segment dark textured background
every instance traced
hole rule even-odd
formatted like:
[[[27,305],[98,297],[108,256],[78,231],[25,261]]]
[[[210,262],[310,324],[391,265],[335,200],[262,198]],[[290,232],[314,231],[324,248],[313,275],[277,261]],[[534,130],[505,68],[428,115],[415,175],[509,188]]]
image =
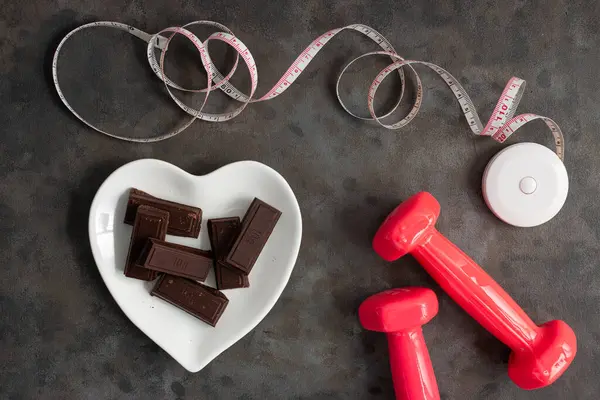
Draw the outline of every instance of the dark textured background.
[[[241,1],[3,1],[0,22],[0,166],[0,397],[4,399],[312,399],[389,399],[393,397],[385,336],[361,330],[355,312],[364,297],[388,288],[415,285],[431,286],[440,296],[440,313],[424,330],[443,399],[597,399],[600,388],[597,369],[600,362],[600,274],[597,267],[600,227],[598,110],[600,95],[597,63],[600,58],[600,8],[596,2],[449,2],[345,1],[262,1],[250,6]],[[449,90],[431,72],[423,71],[425,98],[423,110],[409,127],[394,132],[348,117],[334,99],[332,85],[345,60],[376,47],[351,32],[336,38],[289,91],[273,101],[252,105],[234,121],[220,124],[197,122],[180,136],[159,144],[137,145],[110,139],[88,129],[65,110],[52,87],[49,73],[52,53],[64,34],[81,23],[105,19],[129,23],[149,32],[198,19],[212,19],[226,24],[249,46],[257,61],[260,78],[259,94],[265,93],[308,42],[326,30],[360,21],[384,33],[403,56],[436,62],[457,76],[487,118],[508,78],[514,74],[529,81],[520,109],[553,117],[565,131],[571,190],[566,204],[558,216],[540,228],[518,229],[499,222],[487,209],[481,197],[480,178],[487,161],[502,147],[489,139],[473,137]],[[270,165],[286,177],[298,197],[304,220],[304,235],[298,261],[287,288],[269,315],[249,334],[196,375],[187,372],[145,336],[125,316],[111,298],[98,273],[88,245],[87,214],[93,195],[103,180],[118,166],[141,157],[160,158],[199,175],[236,160],[254,159]],[[572,325],[579,338],[578,354],[571,368],[551,387],[532,392],[521,391],[506,377],[508,350],[453,303],[410,257],[388,265],[372,252],[369,241],[384,216],[401,200],[420,190],[430,190],[443,204],[438,228],[487,269],[538,323],[559,317]],[[138,135],[151,135],[176,123],[182,115],[165,97],[163,88],[144,63],[144,43],[115,31],[98,30],[77,36],[66,48],[59,66],[66,93],[80,112],[113,131]],[[365,81],[373,72],[368,60],[355,68],[344,89],[356,111],[364,112]],[[181,68],[172,68],[184,82],[203,85],[192,54],[181,44]],[[532,124],[510,142],[531,140],[551,146],[551,138],[542,124]]]

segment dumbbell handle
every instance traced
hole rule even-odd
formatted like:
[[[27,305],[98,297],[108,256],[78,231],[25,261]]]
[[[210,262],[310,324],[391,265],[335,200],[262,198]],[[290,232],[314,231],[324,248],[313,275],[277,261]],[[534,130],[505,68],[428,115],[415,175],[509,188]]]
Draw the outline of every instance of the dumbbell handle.
[[[507,293],[479,266],[468,256],[434,228],[430,228],[426,233],[429,237],[421,241],[423,244],[413,249],[411,253],[424,268],[455,301],[487,330],[512,349],[517,351],[531,349],[534,344],[539,331],[537,326]]]
[[[438,388],[429,354],[422,333],[421,326],[410,331],[394,333],[388,333],[387,337],[389,346],[390,362],[396,398],[398,400],[440,400]]]

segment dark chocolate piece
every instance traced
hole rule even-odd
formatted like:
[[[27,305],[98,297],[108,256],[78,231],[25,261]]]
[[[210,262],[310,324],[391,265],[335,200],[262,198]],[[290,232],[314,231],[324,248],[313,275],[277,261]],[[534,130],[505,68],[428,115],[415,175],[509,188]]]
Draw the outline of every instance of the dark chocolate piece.
[[[187,246],[178,244],[177,243],[167,242],[163,240],[155,239],[149,239],[146,243],[144,250],[140,255],[137,262],[138,264],[143,265],[148,255],[149,250],[152,246],[152,242],[155,242],[163,244],[167,246],[180,249],[184,251],[191,251],[199,255],[212,259],[214,258],[214,253],[210,250],[205,250]]]
[[[202,211],[200,208],[169,201],[158,198],[140,190],[132,188],[130,191],[127,207],[124,219],[124,223],[129,224],[133,224],[138,207],[144,205],[160,209],[168,212],[170,216],[169,226],[167,233],[171,235],[197,238],[200,231],[202,216]]]
[[[229,217],[231,218],[209,219],[207,223],[209,238],[213,252],[215,253],[215,260],[224,259],[230,251],[231,247],[239,232],[240,226],[240,217]]]
[[[147,241],[152,238],[157,239],[164,240],[165,238],[169,221],[169,213],[162,210],[147,206],[140,206],[137,211],[135,218],[129,249],[124,272],[127,277],[135,278],[148,281],[154,280],[157,276],[157,272],[145,268],[137,263],[138,258],[143,251]]]
[[[228,267],[223,261],[229,252],[234,241],[237,237],[240,230],[240,221],[239,217],[232,217],[230,218],[224,218],[208,220],[209,237],[213,251],[215,252],[215,272],[217,287],[220,290],[250,287],[247,275],[235,268]]]
[[[163,275],[159,280],[150,294],[156,296],[170,303],[196,317],[214,327],[222,315],[229,301],[225,295],[217,290],[185,278],[169,275]]]
[[[224,261],[230,266],[238,269],[247,275],[252,269],[256,261],[281,215],[280,211],[271,206],[259,199],[255,198],[243,219],[240,232],[229,253]]]
[[[143,252],[138,260],[138,264],[151,270],[167,273],[199,281],[204,281],[208,274],[213,263],[212,253],[210,252],[186,246],[154,239],[149,239]]]
[[[216,261],[215,267],[215,271],[217,286],[219,290],[233,289],[240,288],[246,288],[250,286],[249,283],[248,275],[245,274],[234,268],[228,267],[224,262],[220,261]]]

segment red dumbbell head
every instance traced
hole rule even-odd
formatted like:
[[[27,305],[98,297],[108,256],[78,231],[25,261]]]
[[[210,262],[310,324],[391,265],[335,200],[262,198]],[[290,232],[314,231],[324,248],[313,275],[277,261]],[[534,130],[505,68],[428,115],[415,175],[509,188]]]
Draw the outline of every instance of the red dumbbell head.
[[[421,192],[414,195],[399,205],[395,210],[390,213],[377,232],[373,240],[373,248],[381,257],[388,261],[393,261],[405,255],[427,238],[428,231],[434,228],[435,223],[440,213],[440,204],[432,195],[426,192]]]

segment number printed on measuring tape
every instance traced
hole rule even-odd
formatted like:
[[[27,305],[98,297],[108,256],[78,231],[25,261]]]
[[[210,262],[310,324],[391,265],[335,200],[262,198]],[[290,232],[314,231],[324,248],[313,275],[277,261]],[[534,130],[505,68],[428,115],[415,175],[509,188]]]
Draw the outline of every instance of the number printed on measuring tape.
[[[263,96],[255,98],[255,93],[258,83],[258,73],[255,60],[246,45],[225,26],[214,21],[195,21],[180,27],[169,27],[155,34],[150,34],[128,25],[117,22],[101,21],[83,25],[68,33],[60,42],[54,54],[52,65],[52,74],[59,97],[71,113],[92,129],[114,138],[132,142],[157,142],[174,136],[186,129],[197,119],[214,122],[222,122],[235,118],[251,103],[270,100],[282,94],[300,75],[329,41],[342,31],[349,30],[360,32],[378,45],[381,50],[363,54],[350,61],[342,70],[336,83],[336,96],[343,109],[354,118],[374,121],[388,129],[399,129],[411,122],[420,109],[423,99],[423,87],[419,76],[413,67],[418,64],[428,67],[440,76],[451,90],[459,104],[472,132],[477,135],[488,136],[501,143],[505,141],[522,126],[534,120],[543,120],[553,136],[556,152],[560,159],[564,159],[564,141],[561,129],[553,120],[547,117],[528,113],[515,116],[517,107],[524,93],[525,81],[515,77],[511,78],[504,89],[486,125],[484,127],[471,99],[455,77],[443,68],[428,62],[401,58],[387,39],[373,28],[360,24],[355,24],[331,30],[316,38],[296,59],[273,87]],[[150,67],[158,78],[162,80],[170,97],[190,118],[174,130],[149,138],[133,138],[103,131],[83,118],[68,102],[61,89],[58,78],[58,59],[65,42],[75,34],[85,29],[103,27],[122,30],[147,42],[147,57]],[[342,76],[353,63],[365,57],[384,55],[392,62],[377,74],[367,93],[367,104],[371,118],[361,117],[351,112],[342,100],[339,87]],[[171,80],[164,71],[164,61],[171,41],[175,35],[181,35],[191,41],[200,55],[202,65],[207,72],[206,88],[196,89],[183,88]],[[377,116],[374,109],[374,100],[380,84],[390,73],[397,73],[401,81],[401,90],[395,105],[387,114]],[[404,95],[405,81],[404,68],[414,75],[417,85],[415,100],[408,114],[395,123],[387,124],[381,121],[397,109]],[[236,51],[236,59],[230,71],[224,76],[214,65],[208,51],[208,42],[217,40],[226,43]],[[241,104],[235,110],[225,113],[208,113],[202,111],[211,92],[218,89]],[[232,85],[230,80],[239,65],[240,57],[250,72],[250,91],[245,94]],[[198,109],[187,106],[173,94],[173,90],[205,94],[202,104]],[[187,28],[197,25],[209,26],[218,30],[203,41]],[[158,61],[154,49],[161,50]]]

